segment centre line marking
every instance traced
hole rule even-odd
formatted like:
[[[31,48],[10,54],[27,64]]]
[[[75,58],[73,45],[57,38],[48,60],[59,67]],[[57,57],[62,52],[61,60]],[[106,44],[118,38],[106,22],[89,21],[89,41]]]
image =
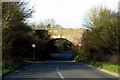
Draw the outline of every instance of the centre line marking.
[[[64,78],[60,72],[58,68],[59,67],[56,67],[59,75],[63,80]]]

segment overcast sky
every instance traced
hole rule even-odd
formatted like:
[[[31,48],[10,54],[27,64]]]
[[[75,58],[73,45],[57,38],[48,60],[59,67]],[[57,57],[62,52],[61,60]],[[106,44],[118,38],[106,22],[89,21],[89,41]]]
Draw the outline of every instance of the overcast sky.
[[[31,23],[39,24],[41,20],[42,21],[46,19],[51,18],[55,20],[57,24],[59,24],[66,28],[78,28],[82,27],[82,26],[84,15],[85,17],[91,8],[101,6],[101,5],[110,8],[108,9],[117,10],[118,8],[118,3],[120,0],[27,0],[25,1],[30,1],[30,6],[33,6],[35,11],[35,13],[34,13],[32,18],[30,20]]]

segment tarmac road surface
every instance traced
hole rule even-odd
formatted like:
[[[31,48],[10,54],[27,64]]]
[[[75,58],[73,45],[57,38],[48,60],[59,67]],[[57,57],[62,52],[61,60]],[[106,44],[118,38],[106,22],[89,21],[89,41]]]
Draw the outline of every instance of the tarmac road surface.
[[[6,76],[3,80],[48,80],[46,79],[51,80],[119,80],[118,78],[112,75],[99,71],[93,68],[88,66],[88,65],[78,62],[64,61],[37,61],[39,62],[35,62],[30,65],[24,67]]]

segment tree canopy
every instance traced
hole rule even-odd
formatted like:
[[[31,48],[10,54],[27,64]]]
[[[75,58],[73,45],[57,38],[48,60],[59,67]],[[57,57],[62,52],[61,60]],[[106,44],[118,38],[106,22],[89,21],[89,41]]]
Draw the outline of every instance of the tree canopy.
[[[104,56],[108,54],[111,55],[116,55],[120,53],[120,48],[119,50],[120,44],[120,40],[119,42],[120,34],[119,35],[120,25],[119,27],[120,22],[118,12],[113,11],[107,8],[99,7],[101,8],[95,8],[91,9],[90,13],[88,15],[86,19],[85,17],[85,21],[84,25],[87,29],[86,30],[83,34],[82,39],[82,52],[83,52],[85,56],[86,54],[87,59],[93,59],[97,56],[94,55],[104,55]],[[100,59],[100,56],[96,58],[96,59]],[[101,59],[102,61],[102,58]]]

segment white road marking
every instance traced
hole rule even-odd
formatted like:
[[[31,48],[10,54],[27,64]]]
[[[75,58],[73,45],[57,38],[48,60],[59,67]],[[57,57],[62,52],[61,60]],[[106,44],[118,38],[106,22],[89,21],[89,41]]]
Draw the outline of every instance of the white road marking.
[[[60,72],[58,68],[59,67],[56,67],[59,75],[63,80],[64,78]]]

